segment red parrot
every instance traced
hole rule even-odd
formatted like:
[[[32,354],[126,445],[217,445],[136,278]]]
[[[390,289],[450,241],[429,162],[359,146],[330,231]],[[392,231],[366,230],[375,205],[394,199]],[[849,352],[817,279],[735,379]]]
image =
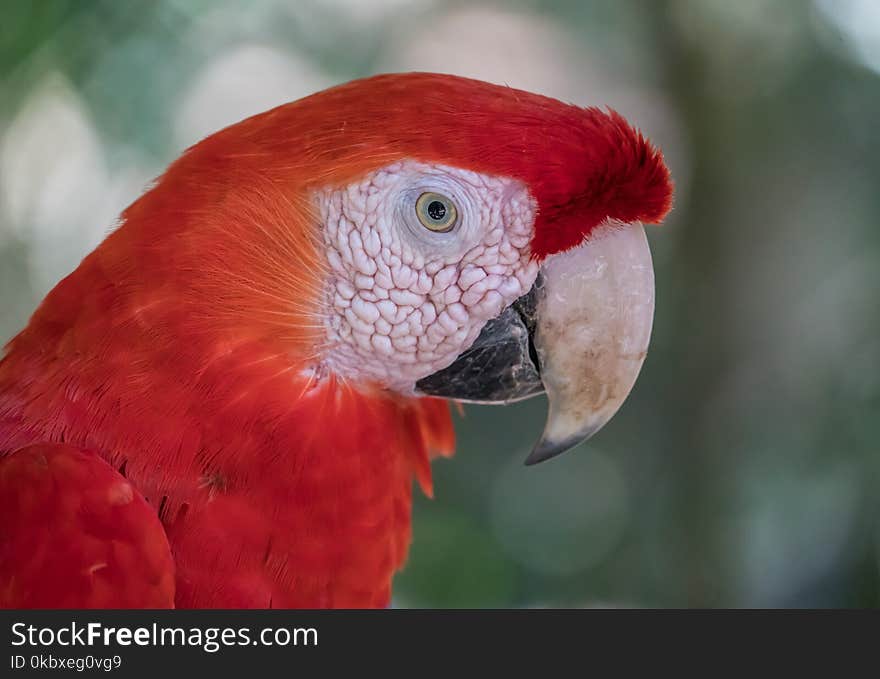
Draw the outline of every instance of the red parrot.
[[[410,540],[412,482],[431,495],[430,459],[454,452],[449,401],[504,403],[546,392],[550,403],[547,425],[527,464],[546,459],[588,438],[615,413],[635,381],[647,349],[653,314],[653,269],[642,222],[661,222],[671,205],[672,184],[660,152],[616,112],[568,105],[536,94],[448,75],[416,73],[377,76],[332,88],[234,124],[191,147],[122,216],[118,227],[45,297],[24,329],[7,344],[0,369],[0,607],[387,607],[394,573],[403,566]]]

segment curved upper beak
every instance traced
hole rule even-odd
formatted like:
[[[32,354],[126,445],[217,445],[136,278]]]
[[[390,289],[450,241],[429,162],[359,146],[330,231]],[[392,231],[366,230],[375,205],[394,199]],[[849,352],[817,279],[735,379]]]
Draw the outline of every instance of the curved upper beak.
[[[472,346],[446,368],[418,382],[415,388],[422,393],[470,402],[493,403],[510,402],[546,392],[550,404],[544,432],[527,459],[529,466],[551,458],[586,440],[611,419],[632,389],[645,357],[650,339],[654,306],[654,278],[650,252],[642,224],[606,222],[594,229],[588,240],[577,248],[547,257],[533,289],[486,325]]]

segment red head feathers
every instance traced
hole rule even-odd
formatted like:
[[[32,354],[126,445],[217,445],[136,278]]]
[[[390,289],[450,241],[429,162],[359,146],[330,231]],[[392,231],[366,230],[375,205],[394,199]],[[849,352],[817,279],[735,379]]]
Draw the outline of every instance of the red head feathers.
[[[616,112],[574,106],[528,92],[448,75],[416,73],[384,75],[352,82],[270,111],[226,132],[237,136],[246,130],[250,140],[275,150],[274,158],[285,158],[312,180],[343,183],[370,170],[403,158],[441,163],[485,173],[516,178],[526,183],[540,206],[532,249],[537,258],[576,246],[605,218],[656,223],[662,220],[672,205],[672,182],[660,152]]]

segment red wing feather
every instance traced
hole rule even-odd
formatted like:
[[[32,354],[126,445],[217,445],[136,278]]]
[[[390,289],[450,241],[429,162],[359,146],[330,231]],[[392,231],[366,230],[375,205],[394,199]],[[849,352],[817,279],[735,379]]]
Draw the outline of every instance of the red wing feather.
[[[154,510],[128,481],[98,456],[65,444],[40,444],[27,447],[0,459],[0,608],[153,608],[174,607],[174,564],[165,532]]]

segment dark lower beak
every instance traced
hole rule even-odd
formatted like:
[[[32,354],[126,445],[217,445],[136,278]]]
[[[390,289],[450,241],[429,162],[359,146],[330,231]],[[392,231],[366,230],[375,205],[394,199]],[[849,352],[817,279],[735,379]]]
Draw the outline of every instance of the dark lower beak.
[[[540,275],[530,292],[518,299],[499,316],[486,324],[474,343],[449,366],[417,382],[416,389],[423,394],[454,399],[458,401],[485,404],[503,404],[522,400],[545,392],[540,376],[540,368],[534,341],[537,304],[541,288]]]
[[[650,336],[654,302],[653,271],[647,242],[641,224],[604,224],[580,247],[547,258],[533,288],[487,324],[473,344],[446,368],[418,381],[415,388],[422,394],[475,403],[509,403],[547,392],[549,403],[548,419],[543,434],[525,462],[529,465],[548,460],[588,439],[614,415],[632,388],[645,357]]]

